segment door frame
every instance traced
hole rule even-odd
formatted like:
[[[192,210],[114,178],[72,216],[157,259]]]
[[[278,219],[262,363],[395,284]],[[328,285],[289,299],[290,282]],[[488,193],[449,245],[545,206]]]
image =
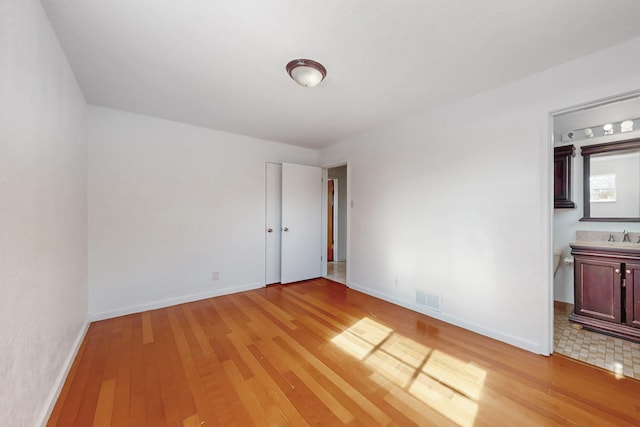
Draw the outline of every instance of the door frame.
[[[354,203],[351,194],[351,183],[352,179],[351,166],[350,158],[346,160],[324,164],[322,167],[323,190],[322,195],[322,231],[324,237],[328,232],[327,196],[328,188],[328,169],[347,165],[347,219],[345,224],[347,228],[345,253],[346,253],[346,286],[349,287],[351,274],[351,255],[350,251],[351,245],[351,224],[352,210]],[[328,247],[326,238],[322,240],[322,251],[323,255],[322,264],[322,277],[327,277],[327,261],[326,256]]]
[[[548,332],[547,351],[542,354],[549,355],[555,352],[554,343],[554,284],[553,261],[555,224],[554,215],[555,210],[553,200],[554,193],[553,184],[554,147],[555,147],[554,135],[555,131],[555,118],[563,114],[570,113],[585,109],[623,101],[631,98],[640,97],[640,90],[633,90],[625,92],[580,102],[572,105],[550,110],[545,114],[546,138],[545,144],[546,156],[546,172],[545,176],[547,193],[545,198],[548,205],[547,214],[547,234],[546,251],[545,256],[546,260],[548,284],[547,291],[547,306]]]
[[[339,227],[338,214],[338,199],[337,195],[338,189],[337,190],[338,179],[332,178],[327,178],[327,185],[328,189],[333,191],[327,191],[327,207],[328,231],[326,236],[327,242],[327,262],[333,261],[337,258],[338,232]],[[332,249],[328,248],[332,245]],[[331,204],[329,202],[331,198]]]

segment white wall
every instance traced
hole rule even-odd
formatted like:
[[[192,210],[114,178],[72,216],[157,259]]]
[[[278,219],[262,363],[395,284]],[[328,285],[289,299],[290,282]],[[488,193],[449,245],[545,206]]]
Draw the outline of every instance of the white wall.
[[[338,243],[338,249],[335,261],[346,261],[347,221],[347,208],[348,204],[347,195],[347,165],[328,169],[328,177],[331,178],[337,179],[338,187]]]
[[[84,99],[39,2],[35,0],[5,0],[0,3],[0,326],[0,413],[5,425],[30,427],[41,424],[46,420],[87,324],[87,271],[86,148],[83,129]]]
[[[502,87],[423,114],[322,150],[320,164],[330,164],[349,157],[351,198],[354,202],[350,226],[350,286],[408,307],[427,312],[414,303],[417,288],[443,295],[442,313],[428,312],[444,320],[533,351],[545,354],[551,350],[551,271],[552,155],[549,113],[595,99],[640,88],[640,38]]]
[[[98,107],[89,107],[87,120],[89,147],[89,270],[90,312],[93,318],[102,318],[263,286],[265,277],[265,161],[316,164],[317,152],[311,150],[139,115]],[[212,272],[219,272],[220,280],[212,281]]]

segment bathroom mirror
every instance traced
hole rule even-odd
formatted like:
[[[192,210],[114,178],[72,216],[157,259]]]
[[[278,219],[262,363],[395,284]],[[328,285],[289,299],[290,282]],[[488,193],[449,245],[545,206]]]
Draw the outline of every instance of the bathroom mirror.
[[[605,143],[586,146],[581,148],[584,164],[584,216],[580,221],[621,222],[640,222],[640,138],[626,141]]]

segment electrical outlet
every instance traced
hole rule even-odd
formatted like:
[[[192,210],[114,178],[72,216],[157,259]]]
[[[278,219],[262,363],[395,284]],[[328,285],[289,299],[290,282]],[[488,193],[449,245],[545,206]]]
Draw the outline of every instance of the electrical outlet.
[[[212,275],[212,280],[219,280],[220,278],[220,273],[218,272],[213,272]]]

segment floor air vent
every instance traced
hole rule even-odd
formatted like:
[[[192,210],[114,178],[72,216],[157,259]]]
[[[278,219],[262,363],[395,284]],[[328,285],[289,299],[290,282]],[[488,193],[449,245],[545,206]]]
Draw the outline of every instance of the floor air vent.
[[[441,312],[441,296],[436,294],[431,293],[421,290],[416,290],[416,303],[423,306],[435,311]]]

